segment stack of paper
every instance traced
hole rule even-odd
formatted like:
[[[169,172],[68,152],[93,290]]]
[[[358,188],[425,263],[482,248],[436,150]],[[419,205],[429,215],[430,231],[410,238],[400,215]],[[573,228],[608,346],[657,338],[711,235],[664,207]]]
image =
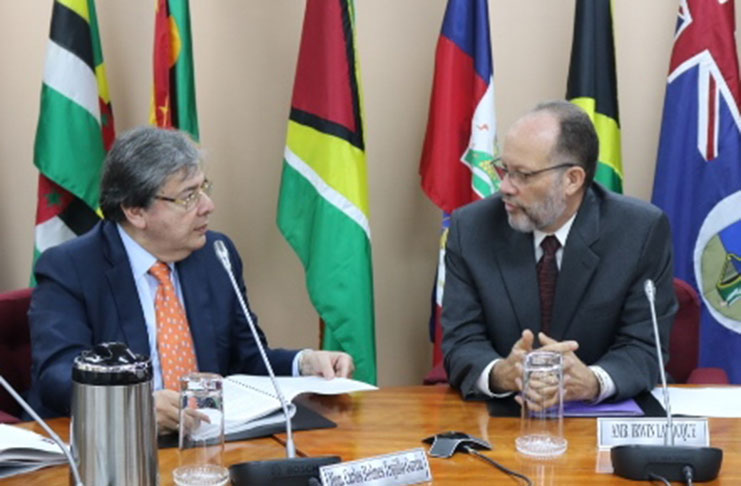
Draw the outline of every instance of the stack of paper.
[[[62,450],[53,441],[30,430],[4,424],[0,424],[0,478],[31,471],[47,466],[66,463],[66,459]]]
[[[685,388],[669,387],[670,406],[673,415],[685,415],[690,416],[713,417],[741,418],[741,387],[726,386],[724,387],[699,387]],[[663,406],[664,401],[662,388],[655,388],[652,392],[654,396]]]

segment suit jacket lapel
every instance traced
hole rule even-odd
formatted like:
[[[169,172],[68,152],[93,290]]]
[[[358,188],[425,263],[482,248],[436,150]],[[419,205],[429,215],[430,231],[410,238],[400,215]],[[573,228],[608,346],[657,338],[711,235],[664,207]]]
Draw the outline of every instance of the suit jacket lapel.
[[[540,329],[540,304],[537,277],[534,258],[533,239],[532,233],[524,233],[513,230],[506,221],[505,223],[496,227],[503,229],[494,238],[494,252],[511,302],[521,330],[528,328],[536,332]]]
[[[219,372],[217,364],[218,360],[216,354],[216,341],[214,333],[214,328],[211,322],[212,316],[209,311],[208,278],[205,264],[199,261],[200,254],[196,253],[176,264],[188,320],[195,349],[199,371],[208,371]]]
[[[571,323],[574,314],[587,290],[593,275],[599,264],[600,256],[593,251],[591,246],[599,237],[599,202],[590,188],[587,193],[569,234],[564,250],[561,267],[557,281],[551,328],[552,337],[558,340],[562,339]]]
[[[132,275],[131,266],[120,238],[116,224],[107,221],[103,221],[104,252],[111,266],[104,272],[115,304],[119,319],[119,324],[129,348],[136,353],[146,356],[150,356],[150,351],[148,339],[148,333],[136,286]]]

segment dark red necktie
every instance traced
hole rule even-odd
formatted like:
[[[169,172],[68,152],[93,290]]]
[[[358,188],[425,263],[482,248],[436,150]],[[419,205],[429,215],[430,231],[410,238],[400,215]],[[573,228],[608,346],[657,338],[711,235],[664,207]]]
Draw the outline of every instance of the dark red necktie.
[[[541,331],[550,336],[550,326],[552,314],[553,302],[555,294],[556,283],[558,275],[558,268],[556,258],[556,252],[561,246],[558,240],[555,236],[551,235],[544,238],[540,245],[543,250],[543,254],[536,266],[539,284],[541,311]]]

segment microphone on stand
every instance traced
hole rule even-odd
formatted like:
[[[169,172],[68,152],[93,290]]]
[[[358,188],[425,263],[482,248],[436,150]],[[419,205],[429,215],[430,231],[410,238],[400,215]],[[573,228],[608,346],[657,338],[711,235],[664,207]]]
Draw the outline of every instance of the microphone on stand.
[[[59,437],[17,392],[13,388],[4,378],[1,374],[0,376],[0,384],[33,419],[48,433],[51,438],[61,449],[70,467],[75,482],[75,486],[84,486],[77,466],[71,454],[65,444]]]
[[[231,476],[236,485],[258,484],[307,485],[310,478],[318,477],[318,469],[322,466],[336,463],[340,461],[339,456],[331,456],[312,458],[304,457],[296,458],[295,448],[292,431],[292,421],[288,408],[288,404],[277,382],[270,362],[268,358],[254,323],[232,271],[228,250],[222,240],[215,240],[214,245],[214,251],[229,277],[233,288],[246,319],[284,413],[286,426],[286,459],[278,460],[243,462],[230,467]]]
[[[655,307],[655,284],[650,278],[644,282],[644,289],[650,308],[665,409],[667,413],[667,428],[665,433],[663,446],[645,445],[625,445],[613,447],[611,451],[611,458],[615,474],[632,480],[650,480],[658,475],[670,481],[682,481],[693,480],[698,482],[709,481],[717,477],[722,461],[722,449],[709,447],[675,446],[669,392],[667,386]]]
[[[287,438],[286,441],[286,452],[288,458],[295,458],[296,455],[292,432],[292,422],[287,403],[283,394],[276,381],[274,373],[256,329],[250,313],[247,308],[232,271],[228,251],[222,240],[217,240],[214,244],[214,250],[229,276],[242,309],[245,315],[250,328],[267,371],[284,413],[285,417]]]

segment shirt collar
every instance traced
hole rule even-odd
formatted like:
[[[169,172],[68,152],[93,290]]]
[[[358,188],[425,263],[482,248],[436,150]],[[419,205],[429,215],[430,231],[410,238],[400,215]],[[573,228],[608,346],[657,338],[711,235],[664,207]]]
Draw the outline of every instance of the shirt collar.
[[[121,225],[117,223],[117,228],[129,260],[135,280],[147,274],[152,265],[157,262],[157,258],[150,253],[131,237]],[[169,265],[172,271],[172,264],[167,264]]]
[[[552,233],[545,233],[537,229],[533,229],[533,234],[534,244],[536,248],[539,248],[541,243],[545,237],[551,234],[556,237],[560,244],[562,249],[564,247],[566,242],[571,228],[575,219],[577,213],[574,213],[559,229]]]

